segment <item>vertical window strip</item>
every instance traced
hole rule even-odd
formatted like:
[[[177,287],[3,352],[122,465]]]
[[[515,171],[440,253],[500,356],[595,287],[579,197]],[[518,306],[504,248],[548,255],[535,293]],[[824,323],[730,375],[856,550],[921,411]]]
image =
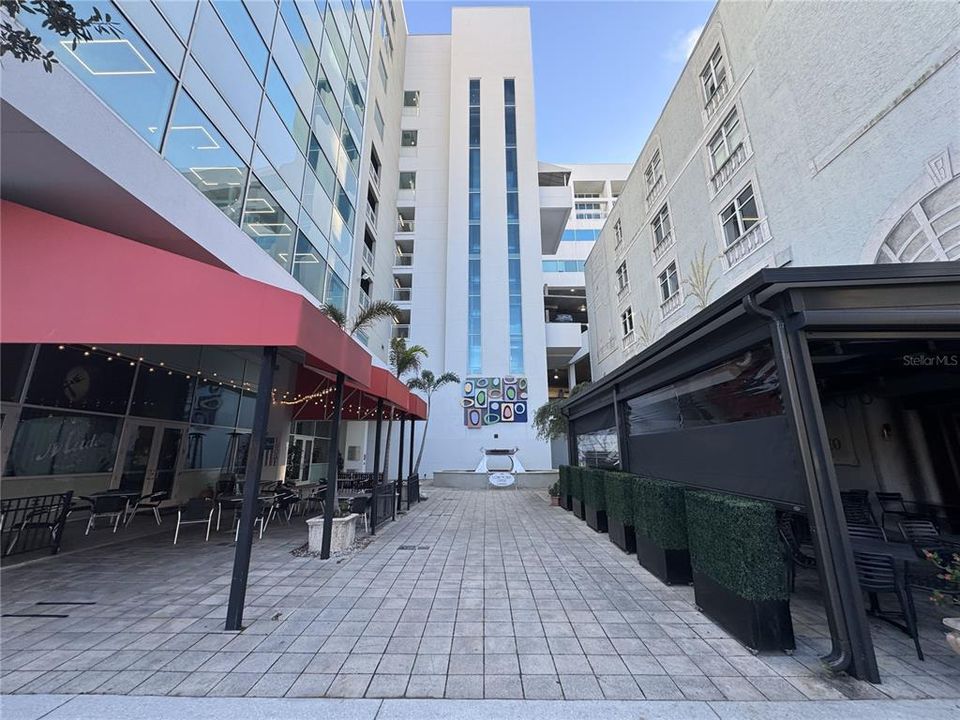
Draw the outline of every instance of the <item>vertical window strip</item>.
[[[481,272],[480,249],[481,245],[480,160],[480,79],[471,79],[469,83],[468,184],[468,315],[467,322],[468,342],[467,365],[469,374],[478,375],[482,372],[481,299]]]
[[[507,217],[509,328],[509,370],[511,374],[520,374],[524,373],[522,309],[519,209],[515,79],[504,79],[504,106]]]

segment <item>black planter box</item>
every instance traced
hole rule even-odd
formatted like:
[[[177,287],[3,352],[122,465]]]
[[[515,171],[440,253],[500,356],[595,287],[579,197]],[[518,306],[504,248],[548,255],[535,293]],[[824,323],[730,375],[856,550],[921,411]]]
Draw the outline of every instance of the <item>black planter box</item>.
[[[607,532],[607,516],[605,510],[597,510],[584,503],[584,509],[585,519],[589,527],[598,532],[602,533]]]
[[[585,518],[585,507],[583,502],[580,498],[572,497],[572,508],[574,513],[577,518],[584,520]]]
[[[639,532],[635,532],[636,551],[639,564],[649,571],[666,584],[689,584],[692,580],[692,573],[688,549],[665,549],[660,547]]]
[[[634,529],[632,525],[627,525],[616,519],[608,517],[607,521],[609,540],[626,553],[632,553],[636,552],[636,538]]]
[[[573,499],[571,495],[566,495],[560,494],[560,505],[564,510],[571,511],[573,508]]]
[[[694,571],[693,576],[696,604],[699,610],[716,622],[746,647],[754,651],[794,650],[795,642],[788,600],[751,600],[743,598],[704,574]]]

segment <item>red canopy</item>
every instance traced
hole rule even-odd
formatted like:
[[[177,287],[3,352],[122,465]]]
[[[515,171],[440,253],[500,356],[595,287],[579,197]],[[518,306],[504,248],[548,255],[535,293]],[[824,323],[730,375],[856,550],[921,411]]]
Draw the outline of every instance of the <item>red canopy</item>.
[[[349,380],[345,387],[342,418],[349,420],[376,420],[377,398],[383,398],[385,418],[391,415],[396,419],[426,419],[426,402],[415,395],[399,380],[385,369],[374,366],[371,370],[371,380],[368,386]],[[294,412],[294,420],[329,420],[333,410],[335,383],[329,376],[302,367],[298,374],[295,391],[286,394],[280,401],[297,407]]]

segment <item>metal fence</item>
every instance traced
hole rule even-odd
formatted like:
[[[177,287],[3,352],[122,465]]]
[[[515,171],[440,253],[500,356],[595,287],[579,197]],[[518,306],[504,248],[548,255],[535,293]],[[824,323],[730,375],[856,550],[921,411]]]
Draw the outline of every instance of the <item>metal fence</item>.
[[[375,534],[377,526],[388,519],[395,519],[396,509],[396,483],[392,481],[387,483],[380,483],[374,487],[371,515],[371,533]]]
[[[60,494],[4,499],[0,503],[0,552],[3,556],[34,551],[50,546],[52,555],[59,552],[64,527],[71,508],[73,490]]]
[[[407,482],[407,501],[406,505],[408,511],[410,508],[411,502],[418,503],[420,498],[419,491],[419,478],[418,474],[413,474],[408,477]]]

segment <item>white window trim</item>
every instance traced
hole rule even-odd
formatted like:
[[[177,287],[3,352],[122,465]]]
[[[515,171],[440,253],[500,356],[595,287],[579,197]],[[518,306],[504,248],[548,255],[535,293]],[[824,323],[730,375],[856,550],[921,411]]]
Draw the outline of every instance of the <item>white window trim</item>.
[[[667,251],[674,246],[676,239],[676,235],[674,231],[673,217],[670,211],[668,202],[664,202],[653,216],[648,224],[651,232],[651,247],[655,264],[664,259]],[[666,210],[666,217],[669,222],[669,230],[664,237],[662,241],[658,244],[656,240],[655,224],[664,210]]]
[[[632,309],[632,306],[628,306],[625,310],[620,313],[620,322],[621,336],[623,340],[627,340],[635,335],[635,327]],[[629,329],[625,328],[629,323]]]
[[[725,258],[723,273],[729,272],[753,255],[761,248],[769,243],[771,239],[765,208],[755,171],[735,186],[728,185],[723,202],[717,204],[717,209],[714,216],[720,255]],[[757,209],[758,221],[728,246],[722,222],[722,213],[748,185],[751,185]]]
[[[623,296],[628,291],[630,286],[629,277],[629,273],[627,267],[626,260],[623,260],[617,268],[616,272],[617,282],[617,293],[618,297]]]

